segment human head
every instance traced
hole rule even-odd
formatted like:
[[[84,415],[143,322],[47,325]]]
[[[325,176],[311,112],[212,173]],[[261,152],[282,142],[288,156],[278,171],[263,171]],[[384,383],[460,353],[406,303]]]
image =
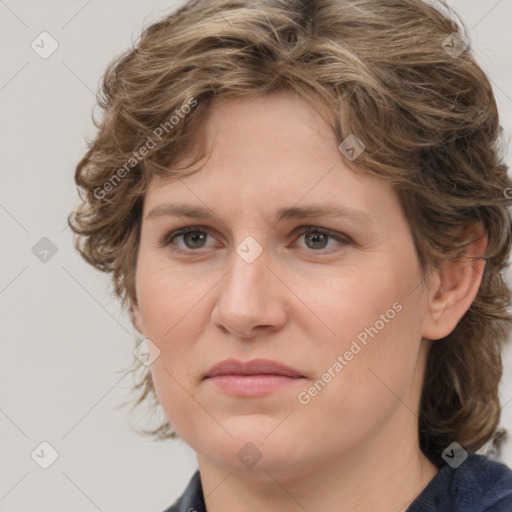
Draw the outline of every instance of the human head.
[[[165,176],[188,154],[199,158],[205,148],[204,126],[217,100],[246,98],[291,90],[323,114],[339,144],[354,133],[366,148],[353,162],[341,155],[352,172],[382,178],[394,189],[408,222],[423,275],[462,255],[471,226],[482,225],[486,233],[485,269],[477,298],[452,332],[432,345],[428,358],[420,412],[420,440],[425,451],[438,451],[454,440],[473,450],[484,444],[495,428],[499,417],[497,386],[501,373],[500,347],[507,334],[509,295],[503,274],[510,248],[510,220],[506,207],[510,202],[503,192],[510,186],[498,149],[499,121],[490,83],[467,49],[455,57],[442,42],[460,30],[454,22],[432,6],[417,0],[385,1],[221,2],[191,2],[167,18],[147,28],[136,47],[114,62],[104,76],[101,104],[104,112],[96,138],[77,168],[76,179],[84,200],[72,220],[83,256],[99,269],[112,272],[116,292],[130,308],[137,300],[135,283],[143,199],[155,176]],[[149,372],[139,385],[144,398],[155,392]],[[158,432],[165,436],[172,431],[166,423]],[[184,178],[186,169],[175,174]]]

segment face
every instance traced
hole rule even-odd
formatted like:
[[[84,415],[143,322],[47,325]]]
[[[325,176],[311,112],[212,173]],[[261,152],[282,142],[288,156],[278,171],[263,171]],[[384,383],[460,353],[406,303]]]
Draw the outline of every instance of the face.
[[[150,368],[157,394],[168,419],[181,438],[203,459],[226,469],[286,471],[307,464],[309,468],[366,450],[385,451],[416,433],[416,418],[410,409],[417,408],[425,355],[421,334],[426,312],[426,295],[408,223],[393,190],[384,180],[364,174],[356,174],[346,166],[330,128],[316,110],[289,92],[220,102],[212,109],[207,125],[212,152],[196,173],[177,180],[154,177],[145,198],[136,277],[137,305],[134,309],[135,325],[161,352]],[[231,365],[212,372],[211,367],[228,359],[241,363],[263,359],[268,361],[255,366]],[[247,455],[262,459],[250,469]]]

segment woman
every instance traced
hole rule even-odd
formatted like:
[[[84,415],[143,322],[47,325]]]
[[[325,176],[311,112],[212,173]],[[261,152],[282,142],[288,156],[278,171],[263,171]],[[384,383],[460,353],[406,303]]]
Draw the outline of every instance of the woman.
[[[71,220],[81,254],[97,268],[112,273],[116,292],[131,312],[134,325],[146,340],[135,352],[147,370],[137,387],[142,392],[137,403],[156,397],[168,419],[152,433],[160,438],[179,437],[196,451],[199,468],[182,497],[166,511],[316,510],[357,511],[508,511],[512,509],[512,472],[504,465],[474,453],[494,435],[501,414],[497,393],[501,370],[501,345],[508,338],[510,294],[503,277],[511,245],[510,182],[497,148],[500,126],[489,80],[474,61],[466,40],[444,5],[433,6],[418,0],[295,0],[197,0],[147,28],[134,48],[115,61],[105,73],[100,104],[104,111],[96,137],[75,171],[83,202]]]

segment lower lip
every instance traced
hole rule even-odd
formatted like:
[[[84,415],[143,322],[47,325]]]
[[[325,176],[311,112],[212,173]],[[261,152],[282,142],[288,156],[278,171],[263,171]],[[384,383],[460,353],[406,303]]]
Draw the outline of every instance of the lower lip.
[[[218,389],[227,394],[237,396],[261,396],[272,393],[302,381],[302,377],[290,377],[282,375],[272,374],[246,375],[230,374],[232,375],[221,375],[208,378]]]

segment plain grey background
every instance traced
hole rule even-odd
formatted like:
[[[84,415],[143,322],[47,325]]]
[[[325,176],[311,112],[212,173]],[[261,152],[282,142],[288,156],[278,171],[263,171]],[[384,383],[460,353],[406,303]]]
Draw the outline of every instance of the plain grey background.
[[[95,134],[91,119],[99,79],[107,64],[139,36],[141,28],[172,10],[178,3],[164,0],[88,0],[0,0],[0,108],[1,180],[0,191],[0,214],[2,242],[0,284],[1,329],[0,378],[0,508],[1,512],[162,511],[182,492],[197,465],[193,451],[181,442],[156,443],[135,433],[130,425],[147,426],[138,414],[128,415],[128,408],[116,410],[116,405],[129,398],[130,376],[125,374],[135,342],[135,332],[110,292],[109,278],[93,270],[74,251],[66,217],[78,202],[73,179],[74,167],[86,149],[84,138]],[[510,57],[512,45],[512,0],[458,0],[449,2],[460,13],[470,31],[471,44],[479,62],[491,78],[501,113],[507,144],[512,130],[512,67]],[[512,431],[512,351],[508,348],[505,355],[505,377],[500,391],[504,408],[502,425]],[[50,462],[52,451],[40,442],[50,443],[59,457],[45,470],[36,463]],[[501,457],[512,467],[512,444],[509,439]],[[49,52],[54,44],[59,45],[49,57],[43,59],[39,53]],[[508,164],[512,161],[509,145]]]

